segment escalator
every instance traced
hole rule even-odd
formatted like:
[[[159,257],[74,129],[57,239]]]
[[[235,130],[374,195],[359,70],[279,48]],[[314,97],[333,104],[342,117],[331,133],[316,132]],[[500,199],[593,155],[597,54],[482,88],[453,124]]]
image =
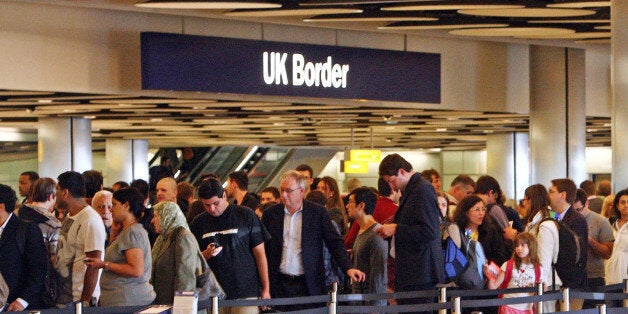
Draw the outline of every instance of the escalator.
[[[249,192],[257,193],[267,186],[278,174],[295,149],[276,147],[265,147],[253,146],[249,147],[231,146],[218,146],[213,147],[159,148],[149,162],[149,167],[157,166],[162,157],[166,157],[177,170],[175,177],[178,181],[186,181],[195,185],[205,174],[213,173],[220,177],[222,182],[226,181],[228,174],[235,171],[244,170],[249,176]]]

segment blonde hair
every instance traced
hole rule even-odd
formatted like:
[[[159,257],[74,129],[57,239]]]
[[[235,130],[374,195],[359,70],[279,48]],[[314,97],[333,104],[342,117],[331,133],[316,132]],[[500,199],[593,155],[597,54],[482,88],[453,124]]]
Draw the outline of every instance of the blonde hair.
[[[604,198],[601,211],[601,215],[607,218],[609,218],[614,215],[613,207],[615,196],[616,195],[610,194]]]

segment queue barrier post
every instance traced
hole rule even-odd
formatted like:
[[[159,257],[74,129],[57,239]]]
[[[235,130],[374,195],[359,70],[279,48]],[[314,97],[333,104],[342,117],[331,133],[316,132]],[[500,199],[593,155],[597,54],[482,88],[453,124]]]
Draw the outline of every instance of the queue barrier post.
[[[211,312],[213,314],[217,314],[219,313],[218,304],[218,297],[216,296],[212,296],[211,301],[212,299],[212,303]]]
[[[536,313],[538,314],[542,314],[543,312],[543,303],[544,302],[540,301],[536,303]],[[543,296],[544,288],[544,283],[540,282],[537,285],[537,295],[541,296],[542,294]]]
[[[606,314],[606,304],[598,304],[597,307],[599,311],[599,314]]]
[[[331,300],[329,306],[329,314],[336,314],[337,310],[337,288],[338,283],[337,282],[333,282],[331,292],[330,290]]]
[[[439,303],[446,303],[446,287],[440,287],[439,289],[440,293],[439,298]],[[440,311],[439,309],[439,314],[446,314],[447,312],[447,310],[445,309],[441,309]]]
[[[560,304],[560,310],[564,312],[570,311],[569,310],[570,302],[569,289],[567,286],[566,288],[562,288],[563,295],[563,299],[561,303]]]
[[[461,307],[461,299],[458,295],[458,297],[455,297],[453,301],[454,302],[453,313],[456,314],[462,314]]]
[[[624,293],[628,293],[628,279],[624,279],[623,282],[624,285],[623,290]],[[624,299],[623,302],[623,307],[628,307],[628,300],[626,299]]]
[[[76,302],[74,302],[75,310],[75,314],[82,314],[82,310],[83,306],[82,307],[82,303],[80,300]]]

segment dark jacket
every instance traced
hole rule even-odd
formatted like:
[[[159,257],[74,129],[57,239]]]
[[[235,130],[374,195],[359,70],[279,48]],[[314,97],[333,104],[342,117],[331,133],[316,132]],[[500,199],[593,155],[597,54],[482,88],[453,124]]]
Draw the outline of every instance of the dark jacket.
[[[573,271],[582,275],[578,277],[581,281],[574,283],[568,283],[570,288],[578,288],[583,287],[586,283],[586,277],[587,273],[586,270],[588,251],[588,225],[585,218],[578,212],[571,207],[570,208],[561,220],[561,222],[569,227],[579,237],[580,251],[580,262],[578,268]]]
[[[310,295],[318,295],[325,294],[325,279],[323,255],[323,243],[327,246],[333,259],[344,273],[352,267],[342,239],[334,227],[327,211],[323,206],[304,200],[302,216],[302,260],[305,277]],[[269,276],[272,296],[277,298],[277,290],[280,273],[279,269],[282,257],[283,239],[284,205],[278,204],[265,211],[262,218],[262,222],[272,237],[265,244],[266,254],[268,261]]]
[[[0,238],[0,270],[9,288],[10,292],[7,301],[7,305],[19,298],[24,300],[29,303],[27,309],[41,309],[43,305],[41,297],[43,293],[46,270],[46,259],[49,258],[45,247],[41,231],[37,225],[29,222],[26,226],[24,251],[21,255],[18,245],[17,233],[21,222],[17,216],[13,215],[10,218]]]
[[[396,287],[400,290],[404,287],[442,283],[445,279],[444,268],[444,260],[441,242],[440,229],[440,210],[437,204],[437,197],[432,185],[416,172],[408,182],[402,194],[399,207],[393,220],[397,225],[394,243],[396,256]]]

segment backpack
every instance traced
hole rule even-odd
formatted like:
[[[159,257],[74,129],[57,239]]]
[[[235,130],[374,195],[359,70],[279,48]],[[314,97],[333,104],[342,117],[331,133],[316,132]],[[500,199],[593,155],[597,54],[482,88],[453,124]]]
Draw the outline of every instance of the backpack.
[[[42,296],[42,300],[45,307],[51,308],[56,306],[56,303],[59,292],[57,274],[55,269],[50,258],[46,255],[46,272],[44,282],[44,290]],[[29,223],[28,221],[23,220],[19,219],[20,223],[17,230],[16,239],[17,244],[20,255],[24,255],[24,253],[26,242],[26,229]]]
[[[551,218],[544,218],[539,224],[549,220],[554,222],[558,230],[559,240],[559,250],[556,262],[552,264],[552,269],[556,271],[552,273],[552,287],[555,291],[555,281],[554,274],[558,275],[563,283],[563,287],[580,287],[582,279],[587,274],[580,274],[577,270],[582,268],[581,252],[579,238],[577,234],[574,231],[561,221],[557,221]]]
[[[445,264],[446,276],[458,286],[464,289],[484,289],[486,283],[478,271],[478,265],[483,265],[485,261],[485,256],[482,247],[477,242],[466,237],[459,229],[457,225],[452,224],[453,229],[457,229],[460,236],[461,242],[460,247],[456,246],[455,240],[451,238],[451,235],[445,239]]]
[[[445,264],[445,271],[446,277],[445,277],[448,282],[454,282],[460,274],[462,274],[470,265],[464,253],[459,249],[451,238],[447,237],[443,244]]]

